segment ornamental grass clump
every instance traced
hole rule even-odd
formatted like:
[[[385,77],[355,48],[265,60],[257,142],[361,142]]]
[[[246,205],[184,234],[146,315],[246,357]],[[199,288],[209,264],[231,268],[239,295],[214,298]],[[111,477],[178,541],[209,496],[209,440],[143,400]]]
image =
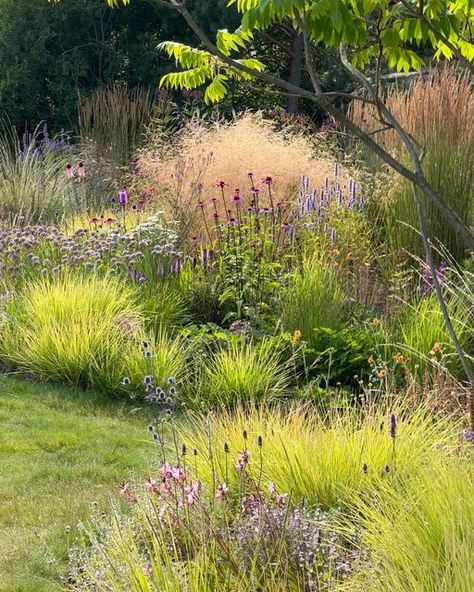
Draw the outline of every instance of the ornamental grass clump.
[[[468,227],[473,224],[474,170],[472,164],[474,157],[474,103],[473,82],[469,72],[448,66],[419,77],[406,89],[391,88],[386,101],[386,105],[405,129],[413,136],[423,151],[423,170],[427,179]],[[377,208],[388,242],[391,254],[395,255],[402,249],[419,255],[423,253],[421,237],[416,230],[418,226],[417,212],[410,183],[395,178],[389,182],[379,200],[373,203]],[[437,240],[446,247],[457,260],[462,260],[465,250],[462,238],[446,223],[444,215],[431,202],[420,195],[424,206],[426,227],[430,240]],[[354,120],[371,132],[380,128],[379,116],[374,107],[355,101],[352,108]],[[376,137],[383,147],[395,156],[403,158],[403,145],[394,130],[381,130]]]
[[[312,347],[317,348],[320,343],[314,329],[323,328],[338,329],[347,318],[350,307],[350,300],[342,282],[336,270],[330,262],[315,254],[311,254],[304,257],[300,268],[296,268],[288,282],[288,286],[282,298],[281,305],[281,314],[283,325],[289,332],[300,331],[304,340]]]
[[[69,206],[69,181],[65,173],[65,168],[70,156],[70,150],[67,139],[62,137],[50,138],[46,126],[42,130],[38,128],[33,135],[25,134],[23,141],[19,141],[15,130],[8,124],[0,122],[0,192],[2,203],[0,211],[0,221],[20,226],[61,220]]]
[[[193,205],[199,201],[218,196],[220,192],[215,188],[216,180],[225,179],[235,187],[245,188],[248,173],[251,169],[257,178],[268,175],[278,180],[277,189],[282,202],[295,202],[302,175],[317,172],[316,182],[322,186],[325,177],[331,174],[334,160],[322,136],[315,141],[303,133],[296,133],[290,129],[276,130],[272,121],[266,120],[260,113],[254,114],[246,113],[229,122],[219,121],[207,126],[193,123],[185,127],[179,134],[174,136],[172,144],[163,143],[161,133],[150,137],[149,143],[138,155],[137,174],[132,181],[141,188],[152,186],[156,188],[167,211],[173,218],[183,221],[184,226],[193,226],[194,220]]]
[[[226,349],[222,349],[213,354],[204,368],[200,395],[205,402],[209,404],[220,403],[226,405],[231,405],[262,402],[280,398],[285,392],[289,384],[290,364],[282,360],[280,352],[276,351],[274,341],[268,339],[256,344],[240,341],[231,341]]]
[[[226,467],[232,466],[231,455],[245,447],[251,459],[261,459],[263,464],[255,463],[248,471],[257,482],[260,474],[273,483],[279,492],[291,492],[294,504],[304,500],[310,505],[317,504],[326,509],[336,507],[350,508],[354,500],[362,496],[370,498],[372,491],[380,489],[380,484],[387,475],[395,479],[418,473],[423,465],[430,465],[432,457],[454,449],[458,441],[459,426],[437,417],[436,421],[422,407],[410,412],[403,408],[395,410],[384,405],[362,410],[346,406],[342,409],[331,409],[323,414],[312,405],[289,404],[272,407],[255,406],[228,411],[221,410],[208,419],[197,413],[190,416],[185,423],[177,424],[178,439],[186,443],[189,449],[207,450],[211,440],[213,452],[212,458],[201,453],[195,460],[202,483],[212,483],[212,473],[226,474]],[[227,486],[237,488],[238,476],[230,471]],[[263,437],[263,456],[258,445],[258,435]]]
[[[435,454],[428,466],[420,468],[415,475],[407,474],[395,487],[387,480],[372,500],[354,500],[356,509],[360,514],[361,537],[360,544],[367,552],[371,559],[370,572],[362,565],[359,573],[347,589],[363,592],[404,592],[421,591],[468,592],[474,588],[474,572],[472,568],[474,548],[474,504],[471,492],[474,485],[472,470],[472,444],[462,438],[458,454],[449,458],[449,462]]]
[[[41,280],[31,284],[15,298],[7,302],[4,308],[4,319],[0,339],[0,354],[2,359],[22,371],[31,373],[47,380],[59,381],[77,387],[97,387],[102,385],[102,374],[122,363],[124,351],[139,339],[143,333],[144,321],[135,289],[112,278],[100,278],[92,275],[87,277],[65,275]]]

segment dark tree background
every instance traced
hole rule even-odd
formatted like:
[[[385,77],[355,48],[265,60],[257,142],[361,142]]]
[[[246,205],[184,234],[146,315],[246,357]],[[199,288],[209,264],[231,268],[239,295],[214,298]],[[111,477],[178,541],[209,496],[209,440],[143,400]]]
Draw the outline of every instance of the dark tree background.
[[[129,87],[143,86],[156,90],[161,75],[174,66],[155,48],[162,40],[173,39],[195,45],[195,41],[179,16],[172,11],[164,10],[153,2],[137,2],[111,10],[102,0],[70,0],[53,4],[47,0],[0,0],[0,116],[6,116],[18,129],[31,128],[41,121],[47,121],[54,132],[64,128],[70,130],[76,127],[76,104],[78,93],[86,96],[102,86],[113,81],[128,83]],[[254,41],[259,45],[259,51],[273,71],[294,81],[307,79],[305,73],[301,71],[301,39],[295,36],[290,27],[281,26]],[[291,113],[309,108],[290,97],[286,97],[256,81],[235,87],[226,105],[228,109],[256,108],[273,109],[279,106]],[[223,26],[231,27],[238,23],[237,14],[234,23],[229,22],[229,11],[223,11],[227,0],[194,0],[190,4],[192,10],[210,33]],[[340,72],[334,65],[329,52],[325,51],[318,58],[318,63],[328,87],[339,83]]]

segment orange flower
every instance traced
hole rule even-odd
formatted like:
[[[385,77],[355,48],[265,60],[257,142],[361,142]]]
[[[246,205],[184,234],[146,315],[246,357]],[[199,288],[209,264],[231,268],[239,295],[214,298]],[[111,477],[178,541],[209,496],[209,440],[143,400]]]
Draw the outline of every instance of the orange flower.
[[[378,377],[381,378],[387,377],[386,376],[387,373],[385,369],[380,369],[377,373]]]
[[[440,350],[440,345],[437,341],[436,343],[434,343],[432,350],[433,352],[438,353]]]
[[[371,356],[367,359],[367,363],[370,365],[373,365],[374,361],[372,356]]]
[[[302,332],[298,329],[296,329],[293,333],[292,337],[292,341],[295,342],[299,340],[302,336]]]

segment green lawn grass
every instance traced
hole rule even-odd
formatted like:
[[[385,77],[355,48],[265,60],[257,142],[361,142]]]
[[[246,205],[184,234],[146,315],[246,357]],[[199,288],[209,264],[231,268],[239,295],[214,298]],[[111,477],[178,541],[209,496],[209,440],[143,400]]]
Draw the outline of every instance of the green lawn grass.
[[[60,575],[65,567],[68,545],[75,535],[75,527],[81,519],[87,519],[92,502],[105,503],[109,494],[118,494],[118,482],[137,469],[144,471],[153,459],[154,449],[148,436],[146,412],[129,404],[107,401],[89,393],[79,393],[63,388],[0,376],[0,592],[48,592],[61,590]]]

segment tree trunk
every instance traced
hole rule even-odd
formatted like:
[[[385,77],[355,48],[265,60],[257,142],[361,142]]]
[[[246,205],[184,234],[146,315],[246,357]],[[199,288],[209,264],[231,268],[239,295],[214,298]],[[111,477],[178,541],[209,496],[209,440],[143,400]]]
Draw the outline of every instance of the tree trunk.
[[[303,51],[304,49],[303,34],[295,34],[292,41],[290,59],[290,65],[289,69],[288,82],[295,86],[299,86],[301,81]],[[287,100],[286,111],[289,114],[296,114],[298,111],[298,103],[299,99],[298,96],[290,95]]]

